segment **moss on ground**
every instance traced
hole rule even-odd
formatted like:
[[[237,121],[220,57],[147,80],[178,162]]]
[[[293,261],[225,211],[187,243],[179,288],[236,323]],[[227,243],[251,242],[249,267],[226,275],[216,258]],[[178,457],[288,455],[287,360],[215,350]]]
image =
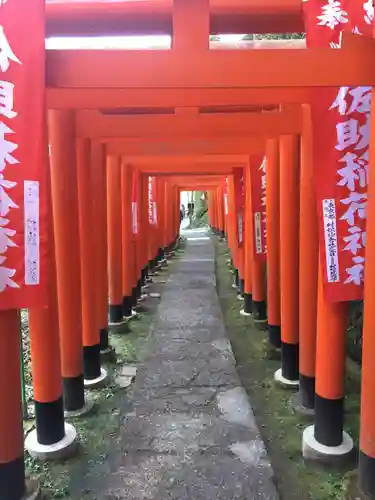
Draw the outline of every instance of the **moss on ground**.
[[[124,406],[124,395],[126,395],[126,389],[120,388],[110,381],[108,386],[100,390],[90,391],[90,396],[95,402],[95,409],[91,414],[83,418],[71,420],[79,435],[79,450],[75,457],[66,461],[60,461],[44,463],[32,458],[26,453],[25,460],[27,473],[30,478],[38,480],[43,488],[44,499],[71,498],[70,489],[77,490],[83,477],[92,474],[106,473],[107,461],[111,449],[118,444],[118,432],[122,417],[120,408]],[[129,333],[121,335],[110,335],[110,343],[116,349],[117,361],[106,366],[112,382],[123,363],[136,363],[142,359],[142,349],[145,345],[155,319],[159,300],[147,299],[144,310],[139,317],[131,322]],[[81,491],[80,498],[85,499],[96,500],[95,491]],[[31,385],[29,353],[27,351],[25,368],[27,375],[27,382]],[[159,278],[166,279],[173,268],[173,262],[171,266],[161,271]],[[34,421],[30,421],[27,426],[29,431]],[[162,292],[161,285],[153,285]],[[27,320],[23,328],[27,331]]]
[[[240,315],[242,304],[237,298],[237,294],[232,288],[232,276],[227,261],[229,256],[226,244],[214,237],[216,252],[217,288],[225,323],[233,348],[237,363],[238,372],[251,401],[262,436],[266,444],[275,473],[275,480],[282,500],[320,500],[359,499],[356,493],[351,493],[353,472],[345,473],[326,469],[311,465],[305,465],[301,453],[302,431],[310,423],[293,411],[290,403],[291,393],[276,387],[273,381],[274,372],[281,366],[276,351],[269,350],[266,332],[261,332],[255,329],[251,320]],[[346,381],[347,392],[345,429],[349,432],[358,443],[359,413],[360,370],[357,364],[348,361]]]

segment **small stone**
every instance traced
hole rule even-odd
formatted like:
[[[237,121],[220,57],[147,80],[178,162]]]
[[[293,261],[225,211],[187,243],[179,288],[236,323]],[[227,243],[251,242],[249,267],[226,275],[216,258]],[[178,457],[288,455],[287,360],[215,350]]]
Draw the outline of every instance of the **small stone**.
[[[118,375],[115,379],[116,384],[121,387],[126,388],[130,387],[132,385],[133,379],[135,377],[129,377],[121,375]]]
[[[133,377],[133,378],[135,377],[137,372],[137,368],[136,366],[128,365],[123,365],[120,371],[120,373],[122,376]]]

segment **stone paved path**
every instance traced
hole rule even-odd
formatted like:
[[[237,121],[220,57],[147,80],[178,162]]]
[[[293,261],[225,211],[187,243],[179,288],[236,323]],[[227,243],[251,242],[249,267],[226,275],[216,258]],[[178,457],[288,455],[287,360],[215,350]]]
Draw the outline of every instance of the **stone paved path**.
[[[272,469],[266,455],[246,394],[239,381],[230,344],[226,337],[215,287],[214,250],[211,242],[204,232],[187,232],[188,238],[186,250],[166,284],[159,309],[159,316],[147,345],[147,354],[138,369],[136,382],[124,401],[122,418],[117,449],[113,450],[108,471],[90,481],[90,490],[95,492],[95,498],[103,500],[188,500],[228,500],[279,499],[272,480]]]

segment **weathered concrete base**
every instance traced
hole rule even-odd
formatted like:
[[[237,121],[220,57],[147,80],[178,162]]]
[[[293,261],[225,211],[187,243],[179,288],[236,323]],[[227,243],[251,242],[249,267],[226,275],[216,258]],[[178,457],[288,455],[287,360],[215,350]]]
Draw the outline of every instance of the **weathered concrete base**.
[[[84,381],[84,385],[86,389],[98,389],[104,387],[108,382],[108,371],[103,368],[101,368],[101,375],[95,379],[87,380],[86,378]]]
[[[100,352],[101,360],[101,362],[105,363],[114,362],[116,361],[116,353],[115,349],[111,346],[108,347],[108,348]]]
[[[276,384],[283,388],[287,389],[294,390],[298,389],[299,385],[299,381],[297,380],[295,381],[287,379],[282,375],[282,370],[281,368],[275,372],[274,376],[274,380]]]
[[[240,294],[238,294],[237,299],[241,301],[244,301],[244,297]]]
[[[352,438],[344,430],[343,435],[343,441],[340,446],[332,447],[323,445],[316,440],[314,436],[314,425],[311,425],[304,430],[302,440],[302,452],[304,460],[315,461],[327,465],[344,465],[352,459],[354,448],[354,444]]]
[[[42,500],[42,491],[39,484],[37,482],[29,480],[26,480],[26,491],[24,495],[21,500]]]
[[[251,317],[253,315],[250,313],[248,313],[243,310],[245,309],[241,309],[240,314],[243,316],[247,317]]]
[[[161,294],[157,292],[153,292],[149,294],[149,297],[152,298],[156,299],[161,297]]]
[[[60,460],[69,458],[75,454],[77,449],[77,433],[75,427],[69,423],[65,423],[65,437],[60,441],[51,445],[43,445],[38,442],[36,429],[29,433],[25,441],[25,447],[31,457],[37,458],[43,461],[50,460]]]
[[[232,286],[232,289],[237,289],[238,288],[236,284],[234,283],[230,286]]]
[[[118,334],[127,333],[128,331],[128,325],[126,320],[124,320],[118,323],[109,323],[108,328],[109,332],[114,334]]]
[[[128,322],[132,320],[133,319],[135,319],[138,315],[138,313],[133,309],[132,308],[132,312],[131,316],[124,316],[124,321]]]
[[[298,393],[292,395],[291,400],[291,405],[294,411],[298,414],[310,420],[313,420],[315,415],[315,410],[313,409],[308,408],[302,405],[300,392],[296,392]]]
[[[85,403],[83,407],[77,410],[71,411],[64,410],[64,414],[65,418],[78,418],[82,416],[84,416],[88,414],[92,411],[94,407],[94,403],[92,399],[87,396],[85,396]]]

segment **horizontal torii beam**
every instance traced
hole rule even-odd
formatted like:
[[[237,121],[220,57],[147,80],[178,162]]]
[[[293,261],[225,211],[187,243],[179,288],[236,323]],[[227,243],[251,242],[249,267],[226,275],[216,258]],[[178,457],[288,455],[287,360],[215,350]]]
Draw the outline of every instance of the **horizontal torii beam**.
[[[179,156],[174,155],[166,156],[130,156],[122,153],[123,163],[133,166],[149,172],[172,172],[176,171],[183,172],[195,172],[220,173],[224,173],[226,169],[231,169],[235,167],[242,167],[248,164],[249,159],[248,155],[191,155],[191,154]]]
[[[265,142],[264,138],[256,138],[248,136],[243,136],[229,137],[223,136],[217,137],[192,137],[158,140],[145,139],[141,140],[135,139],[114,139],[106,143],[108,153],[111,154],[133,156],[155,156],[216,155],[245,155],[263,153],[265,149]]]
[[[47,99],[47,108],[52,109],[100,109],[104,110],[108,109],[145,108],[203,107],[208,106],[228,106],[280,104],[286,103],[299,104],[309,102],[309,89],[305,87],[281,88],[264,88],[260,87],[248,88],[204,88],[171,88],[162,90],[153,88],[129,88],[125,89],[117,88],[112,88],[110,92],[104,88],[48,88],[46,93]]]
[[[161,89],[174,88],[208,87],[217,88],[266,87],[270,88],[285,87],[318,87],[375,85],[375,67],[372,63],[375,57],[375,43],[372,39],[366,46],[360,48],[345,48],[338,50],[320,48],[277,50],[225,50],[221,51],[207,50],[188,55],[173,50],[157,51],[85,50],[47,50],[47,88],[157,88]]]
[[[105,115],[98,112],[83,111],[77,113],[76,132],[78,137],[86,137],[108,141],[114,139],[137,138],[135,139],[150,138],[202,137],[219,136],[231,137],[236,136],[254,136],[273,137],[282,134],[299,134],[302,130],[302,114],[300,105],[281,112],[235,113],[202,114],[140,115],[133,116],[115,115]]]
[[[170,168],[161,166],[158,168],[150,167],[148,166],[136,165],[136,168],[143,173],[152,176],[163,177],[168,176],[176,176],[183,175],[188,177],[193,176],[206,176],[219,175],[223,176],[230,175],[233,171],[234,167],[230,164],[224,167],[215,166],[210,169],[201,164],[192,164],[184,168],[176,166],[170,166]]]
[[[170,176],[168,180],[172,182],[183,182],[187,185],[191,184],[192,185],[196,184],[197,183],[203,184],[203,183],[207,185],[210,184],[217,184],[223,181],[224,176],[216,175],[208,176],[198,175],[187,177],[183,175],[172,175],[174,176]]]

